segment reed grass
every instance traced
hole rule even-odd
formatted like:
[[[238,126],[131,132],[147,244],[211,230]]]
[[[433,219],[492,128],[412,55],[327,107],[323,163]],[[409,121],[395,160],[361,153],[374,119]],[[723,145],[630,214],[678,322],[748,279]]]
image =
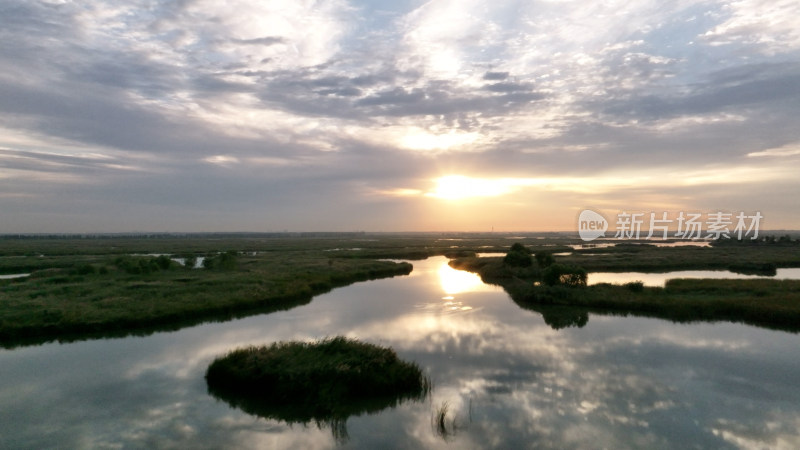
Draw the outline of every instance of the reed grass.
[[[320,426],[329,426],[337,441],[345,441],[347,437],[346,420],[351,416],[380,411],[406,401],[422,400],[430,393],[431,383],[416,363],[401,360],[393,349],[339,336],[314,342],[280,342],[265,346],[236,349],[213,361],[207,369],[206,376],[209,392],[214,396],[248,413],[291,423],[316,423]]]

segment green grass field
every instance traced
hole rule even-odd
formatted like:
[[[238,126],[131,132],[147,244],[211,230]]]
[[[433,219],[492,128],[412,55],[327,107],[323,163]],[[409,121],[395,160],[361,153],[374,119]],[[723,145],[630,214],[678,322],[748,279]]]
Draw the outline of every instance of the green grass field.
[[[236,268],[188,269],[174,262],[164,269],[138,270],[152,264],[156,258],[144,256],[125,257],[123,262],[111,255],[79,258],[80,265],[70,266],[71,262],[62,262],[66,267],[34,270],[31,277],[0,281],[0,345],[11,347],[21,344],[42,342],[55,338],[65,340],[133,334],[146,334],[154,331],[175,329],[211,320],[225,320],[235,317],[286,309],[309,302],[314,295],[361,280],[407,274],[412,270],[411,264],[363,259],[334,259],[304,252],[287,251],[255,256],[237,256]],[[55,259],[71,260],[71,255]],[[130,265],[140,273],[131,273]]]

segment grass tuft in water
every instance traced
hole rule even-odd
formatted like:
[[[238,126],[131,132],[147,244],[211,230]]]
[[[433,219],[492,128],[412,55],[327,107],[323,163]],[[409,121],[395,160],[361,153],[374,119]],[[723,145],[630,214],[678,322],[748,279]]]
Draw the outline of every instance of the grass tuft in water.
[[[446,424],[446,418],[449,408],[449,403],[445,400],[437,410],[434,417],[435,428],[437,432],[437,434],[444,437],[450,434]]]

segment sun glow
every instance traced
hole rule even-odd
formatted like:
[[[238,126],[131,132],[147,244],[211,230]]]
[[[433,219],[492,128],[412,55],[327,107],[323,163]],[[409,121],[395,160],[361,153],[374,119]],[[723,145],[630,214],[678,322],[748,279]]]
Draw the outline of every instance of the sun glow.
[[[436,186],[434,190],[425,194],[427,196],[443,199],[455,200],[476,197],[493,197],[503,195],[512,191],[514,186],[505,179],[482,179],[453,175],[439,178],[435,180]]]
[[[578,177],[487,178],[480,178],[458,175],[448,175],[434,179],[435,187],[424,193],[424,196],[447,200],[460,200],[479,197],[496,197],[513,193],[526,188],[534,187],[548,191],[570,192],[585,194],[595,194],[619,192],[635,187],[639,189],[656,189],[678,185],[685,186],[697,186],[727,184],[782,179],[791,179],[795,176],[793,167],[774,165],[767,167],[729,166],[723,172],[717,168],[706,168],[695,171],[677,170],[666,176],[664,172],[641,170],[635,175],[620,173],[609,173],[601,175]],[[752,153],[747,156],[794,156],[800,153],[800,147],[788,147],[779,151]]]

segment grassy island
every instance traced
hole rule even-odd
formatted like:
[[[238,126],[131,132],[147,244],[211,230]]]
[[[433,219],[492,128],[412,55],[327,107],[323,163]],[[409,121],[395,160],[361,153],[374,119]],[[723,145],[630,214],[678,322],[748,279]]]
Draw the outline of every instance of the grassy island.
[[[800,331],[800,280],[744,279],[673,279],[668,281],[665,287],[648,287],[639,282],[632,282],[621,285],[605,283],[587,286],[587,271],[583,267],[556,263],[552,257],[548,259],[525,251],[524,247],[515,245],[506,257],[477,258],[473,257],[455,259],[449,264],[455,268],[479,274],[483,281],[503,287],[517,304],[524,308],[542,313],[546,322],[555,328],[585,325],[588,320],[588,312],[619,315],[633,315],[662,318],[679,322],[708,321],[730,321],[795,332]]]
[[[209,392],[216,397],[251,414],[285,421],[289,423],[306,423],[311,421],[330,425],[336,437],[346,436],[345,420],[350,416],[378,411],[395,405],[404,400],[422,398],[429,392],[430,383],[417,364],[401,360],[392,349],[341,337],[335,337],[311,343],[303,342],[280,342],[266,346],[237,349],[213,361],[207,369],[206,377]]]

